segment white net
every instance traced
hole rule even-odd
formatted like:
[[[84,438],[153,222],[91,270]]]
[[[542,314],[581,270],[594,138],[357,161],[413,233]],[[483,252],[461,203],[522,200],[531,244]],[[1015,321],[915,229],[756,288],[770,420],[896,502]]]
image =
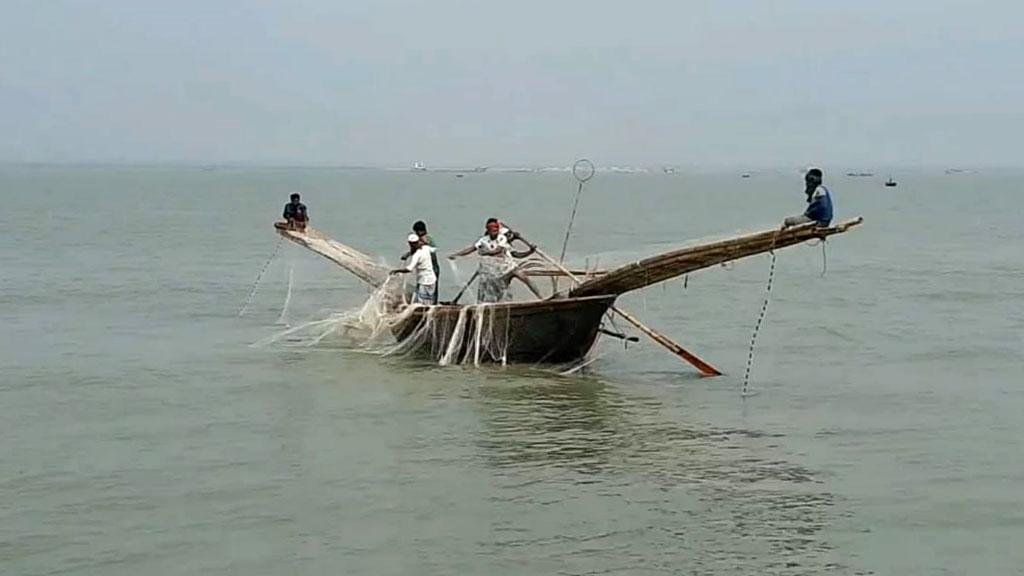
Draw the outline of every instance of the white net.
[[[507,364],[511,310],[505,306],[480,304],[457,307],[396,304],[392,284],[402,284],[392,280],[372,293],[362,305],[354,309],[329,314],[326,318],[310,321],[282,331],[258,342],[254,346],[282,345],[297,347],[328,346],[361,351],[392,357],[409,357],[435,362],[440,365],[496,363]]]

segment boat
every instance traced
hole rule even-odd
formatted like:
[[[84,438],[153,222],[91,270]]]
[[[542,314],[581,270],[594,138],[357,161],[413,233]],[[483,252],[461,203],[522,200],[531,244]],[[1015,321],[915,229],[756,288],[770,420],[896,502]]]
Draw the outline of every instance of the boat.
[[[399,342],[412,342],[417,356],[444,364],[457,363],[538,363],[561,364],[573,362],[586,356],[597,338],[603,318],[616,299],[613,295],[474,305],[444,305],[415,307],[392,326],[391,331]]]
[[[433,168],[429,169],[429,172],[438,173],[456,173],[461,176],[466,173],[483,173],[488,170],[488,166],[477,166],[472,168]],[[428,169],[424,163],[417,161],[411,166],[411,171],[416,172],[428,172]]]
[[[545,299],[469,305],[443,304],[432,306],[408,304],[408,287],[388,280],[388,268],[377,260],[314,229],[294,230],[278,225],[274,227],[281,236],[336,263],[382,294],[382,307],[387,315],[386,328],[397,342],[396,350],[444,364],[468,362],[475,364],[490,363],[564,364],[585,359],[603,329],[601,324],[610,310],[628,317],[613,305],[621,295],[701,269],[845,232],[863,222],[860,217],[824,228],[811,223],[784,229],[777,228],[669,251],[611,270],[590,272],[578,276],[568,269],[534,271],[533,275],[571,274],[575,285],[566,292],[558,292]]]
[[[886,181],[883,186],[890,187],[895,187],[897,186],[897,182],[890,176]]]

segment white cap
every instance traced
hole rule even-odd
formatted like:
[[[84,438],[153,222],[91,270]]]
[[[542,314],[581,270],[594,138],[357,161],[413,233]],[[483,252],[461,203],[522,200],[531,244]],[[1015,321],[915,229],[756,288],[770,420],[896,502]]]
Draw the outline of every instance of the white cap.
[[[407,237],[407,241],[410,243],[415,243],[420,241],[420,237],[417,234],[413,233]]]

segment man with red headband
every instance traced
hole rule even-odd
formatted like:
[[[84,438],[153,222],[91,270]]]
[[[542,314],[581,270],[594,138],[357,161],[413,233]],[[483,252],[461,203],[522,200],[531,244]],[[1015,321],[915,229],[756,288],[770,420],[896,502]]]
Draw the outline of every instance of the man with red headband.
[[[509,284],[512,277],[520,279],[540,298],[541,294],[528,278],[519,273],[514,259],[529,257],[537,248],[527,242],[529,250],[522,252],[513,250],[509,239],[522,239],[518,235],[501,226],[500,222],[495,218],[489,218],[486,223],[486,233],[473,244],[449,256],[453,260],[458,257],[468,255],[475,252],[480,256],[480,264],[477,302],[498,302],[510,299]]]

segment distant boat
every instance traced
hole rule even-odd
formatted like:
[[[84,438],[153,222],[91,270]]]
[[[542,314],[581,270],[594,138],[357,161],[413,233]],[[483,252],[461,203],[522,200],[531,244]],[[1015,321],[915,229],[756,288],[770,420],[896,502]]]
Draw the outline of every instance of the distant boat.
[[[663,172],[666,174],[674,174],[676,170],[674,169],[676,168],[668,167],[663,167]]]
[[[895,187],[897,186],[897,182],[890,176],[886,182],[885,181],[884,186],[889,187]]]
[[[869,177],[874,176],[874,174],[869,172],[849,172],[845,174],[850,177]]]
[[[741,176],[741,178],[750,178],[751,176],[751,174],[749,173],[742,173]]]
[[[470,169],[462,168],[435,168],[428,170],[433,173],[457,173],[461,174],[470,173],[483,173],[488,170],[488,166],[478,166]],[[410,169],[415,172],[424,172],[428,171],[427,167],[421,162],[415,162]]]

